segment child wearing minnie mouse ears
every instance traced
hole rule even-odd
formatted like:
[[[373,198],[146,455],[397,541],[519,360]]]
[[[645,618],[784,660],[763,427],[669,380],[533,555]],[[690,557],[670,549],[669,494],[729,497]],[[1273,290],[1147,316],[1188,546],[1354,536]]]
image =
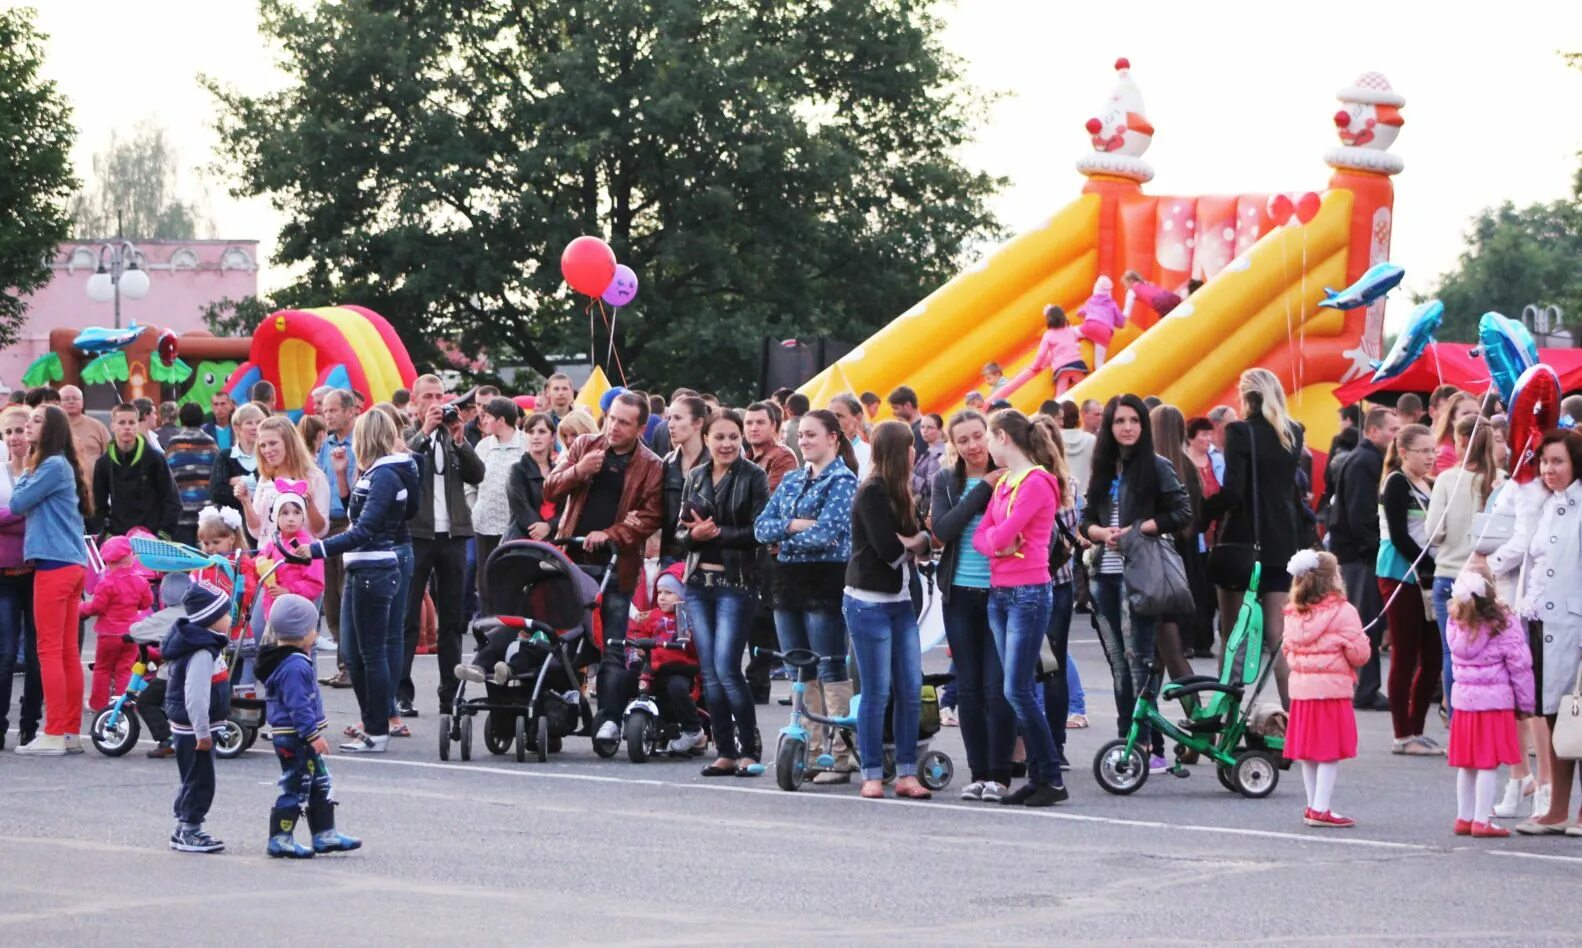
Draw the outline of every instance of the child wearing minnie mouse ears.
[[[1352,700],[1357,669],[1367,661],[1372,651],[1357,609],[1346,600],[1335,555],[1301,549],[1288,562],[1287,571],[1293,580],[1288,604],[1285,608],[1282,651],[1289,665],[1290,710],[1284,750],[1286,758],[1300,762],[1308,801],[1303,820],[1309,826],[1321,828],[1350,828],[1355,820],[1332,811],[1331,800],[1340,760],[1356,757],[1358,737]]]
[[[295,486],[277,478],[277,491],[271,504],[271,521],[275,528],[273,539],[266,548],[260,550],[255,565],[264,583],[263,613],[266,620],[274,602],[280,596],[290,592],[316,604],[325,591],[324,560],[316,559],[305,563],[289,558],[285,552],[294,544],[309,545],[315,540],[307,525],[307,503],[301,490],[291,489]]]

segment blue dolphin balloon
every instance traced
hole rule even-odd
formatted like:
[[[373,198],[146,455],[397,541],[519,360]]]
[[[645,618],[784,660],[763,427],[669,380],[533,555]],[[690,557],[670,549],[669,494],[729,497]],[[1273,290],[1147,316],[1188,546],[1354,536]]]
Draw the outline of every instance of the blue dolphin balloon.
[[[1388,262],[1382,262],[1371,267],[1353,284],[1341,292],[1325,287],[1326,298],[1319,303],[1319,307],[1348,310],[1366,306],[1382,297],[1401,282],[1404,277],[1404,269]]]
[[[74,348],[90,354],[104,354],[123,350],[132,344],[142,332],[143,327],[138,326],[135,321],[126,329],[91,328],[85,329],[74,338],[73,343]]]
[[[1481,351],[1490,372],[1491,378],[1504,404],[1510,405],[1518,380],[1526,370],[1538,363],[1537,347],[1529,331],[1520,322],[1491,311],[1480,317],[1478,335]]]
[[[1444,306],[1439,300],[1431,300],[1416,307],[1409,316],[1404,330],[1394,343],[1385,359],[1379,365],[1372,379],[1373,383],[1379,383],[1400,375],[1422,355],[1428,345],[1434,341],[1433,336],[1443,322]]]

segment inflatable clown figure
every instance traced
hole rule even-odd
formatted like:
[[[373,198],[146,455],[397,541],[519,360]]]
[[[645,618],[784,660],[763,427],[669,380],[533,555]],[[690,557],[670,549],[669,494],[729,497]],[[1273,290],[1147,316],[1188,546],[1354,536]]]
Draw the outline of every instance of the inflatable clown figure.
[[[1098,115],[1087,120],[1085,127],[1089,134],[1094,152],[1083,157],[1078,163],[1078,170],[1085,174],[1109,174],[1141,182],[1149,181],[1153,176],[1153,168],[1141,159],[1151,143],[1154,130],[1147,117],[1140,90],[1130,74],[1130,61],[1124,57],[1115,62],[1117,80]]]
[[[1405,104],[1405,98],[1394,91],[1386,78],[1378,72],[1366,72],[1351,85],[1336,93],[1342,107],[1333,115],[1342,146],[1325,157],[1332,166],[1394,175],[1404,169],[1404,160],[1387,152],[1395,141],[1404,123],[1400,110]]]

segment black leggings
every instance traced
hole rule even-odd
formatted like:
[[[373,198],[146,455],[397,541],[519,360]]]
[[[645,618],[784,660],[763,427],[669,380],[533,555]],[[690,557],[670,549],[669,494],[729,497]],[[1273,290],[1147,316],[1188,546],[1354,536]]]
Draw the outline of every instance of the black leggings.
[[[671,672],[662,670],[654,675],[650,691],[666,717],[677,722],[685,732],[695,732],[701,728],[701,721],[691,693],[695,678],[693,672]]]

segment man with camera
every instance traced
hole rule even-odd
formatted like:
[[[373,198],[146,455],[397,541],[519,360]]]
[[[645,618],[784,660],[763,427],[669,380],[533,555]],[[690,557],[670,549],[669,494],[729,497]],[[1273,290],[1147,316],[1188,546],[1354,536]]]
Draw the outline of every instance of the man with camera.
[[[407,433],[407,445],[418,466],[423,495],[417,516],[409,523],[413,541],[413,561],[404,627],[405,649],[404,673],[398,689],[398,704],[401,716],[416,716],[411,668],[418,640],[423,596],[432,576],[434,580],[434,601],[438,615],[439,701],[442,714],[450,708],[457,687],[453,672],[461,654],[467,542],[473,535],[469,508],[463,486],[482,482],[485,468],[464,435],[462,418],[455,404],[446,402],[443,382],[435,375],[418,376],[411,390],[417,426]]]

